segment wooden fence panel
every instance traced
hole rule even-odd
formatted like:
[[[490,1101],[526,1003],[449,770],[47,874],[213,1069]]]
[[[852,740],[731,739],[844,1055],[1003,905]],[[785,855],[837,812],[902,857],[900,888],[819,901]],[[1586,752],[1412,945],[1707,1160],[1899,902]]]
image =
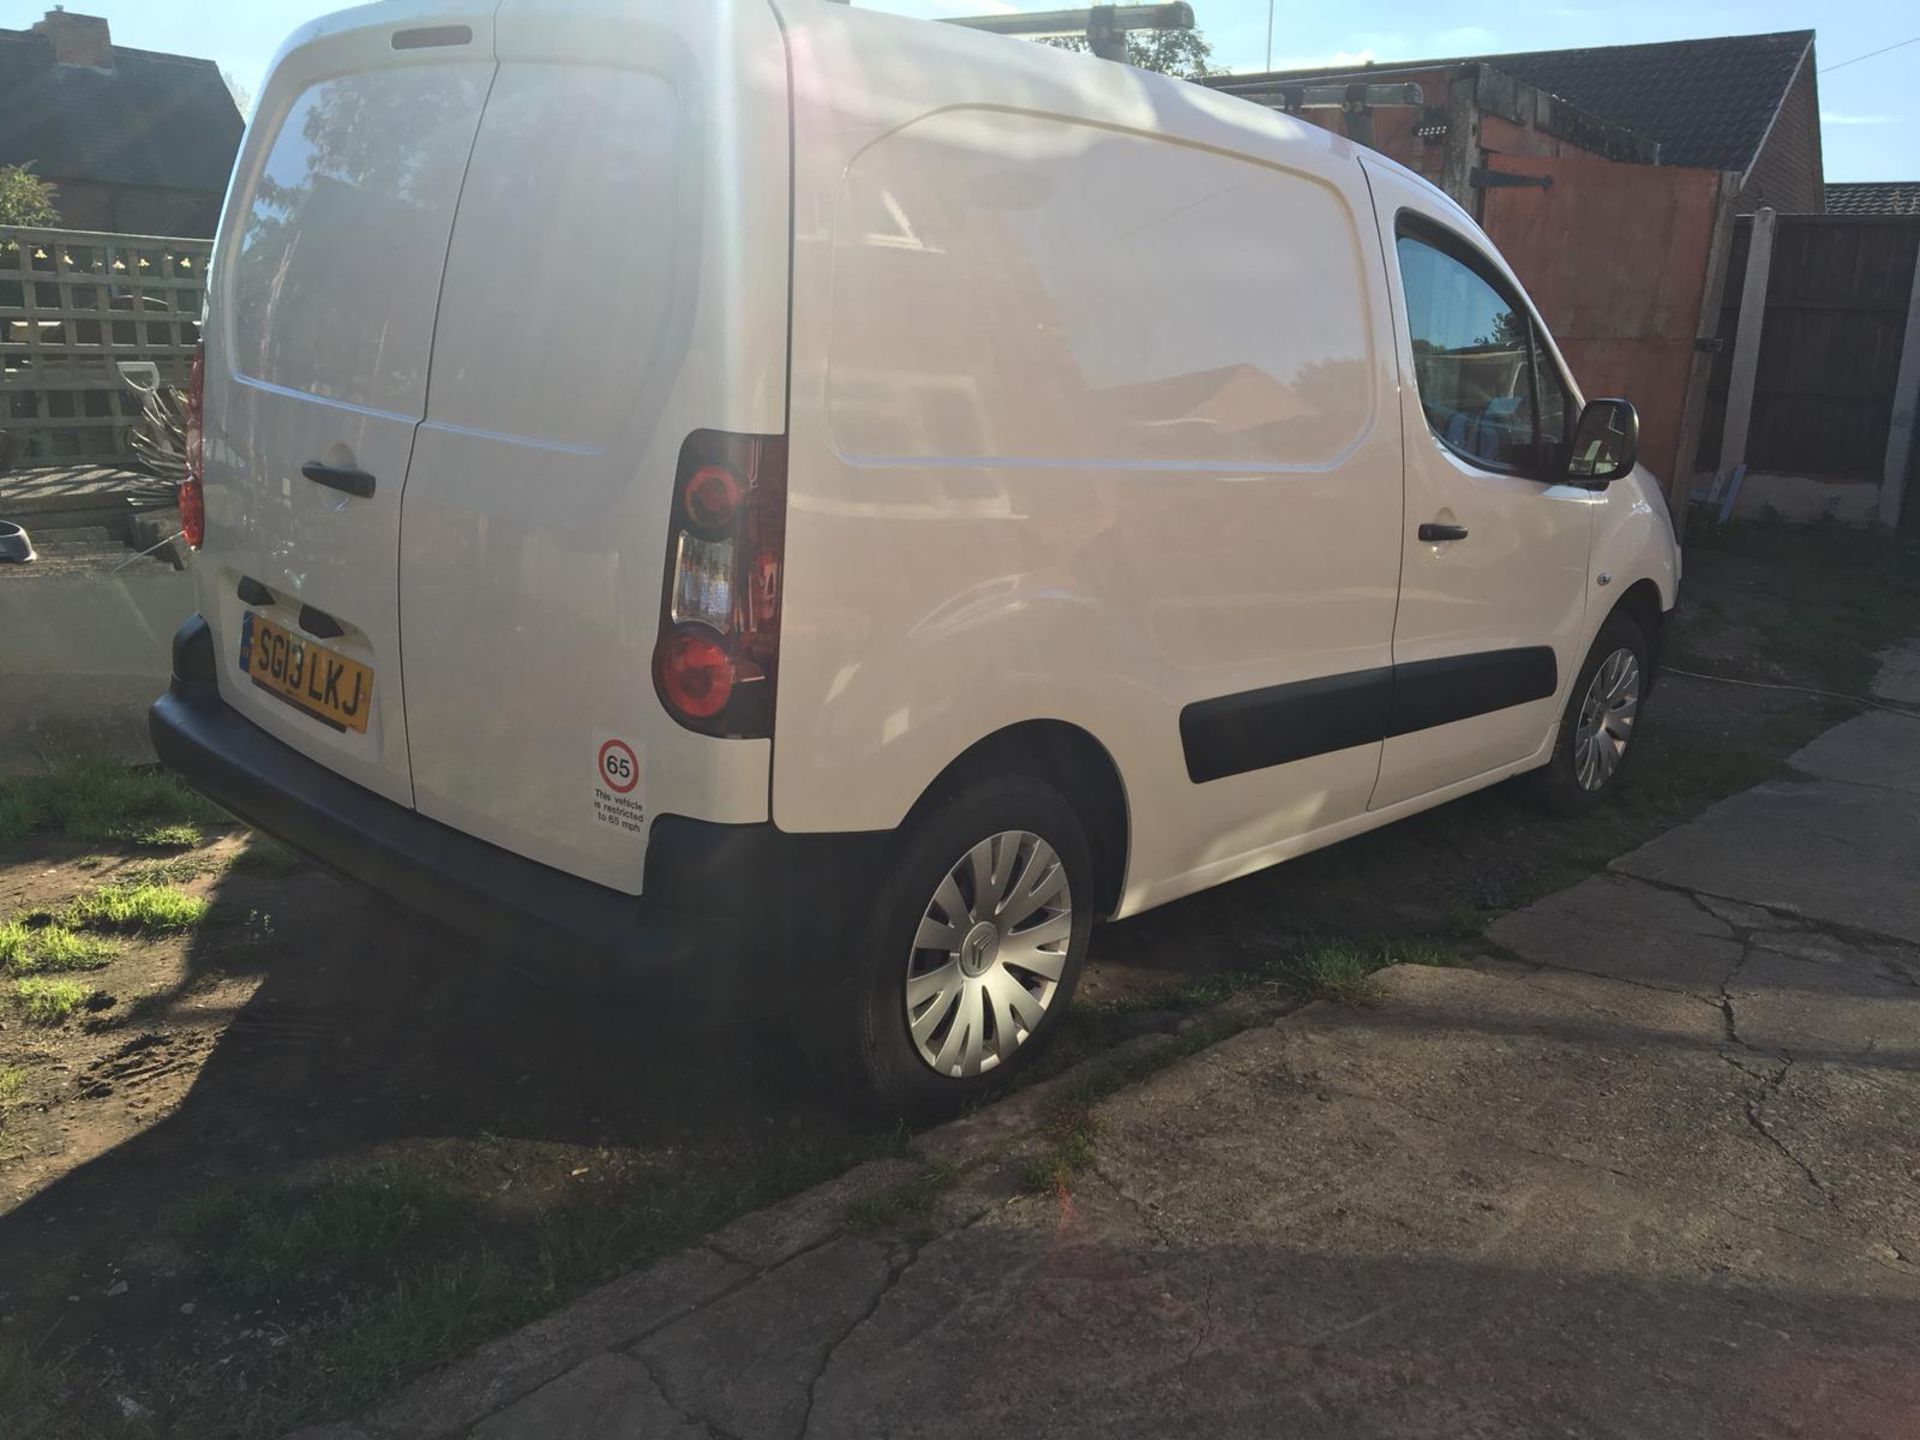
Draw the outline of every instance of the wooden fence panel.
[[[1878,480],[1882,469],[1920,231],[1920,216],[1781,216],[1777,222],[1746,460],[1755,469],[1771,472]],[[1751,222],[1736,225],[1715,358],[1697,461],[1698,470],[1716,469]]]
[[[19,465],[130,460],[129,427],[140,411],[140,398],[119,375],[121,361],[152,362],[162,380],[184,385],[197,343],[211,241],[36,228],[0,228],[0,429],[17,432],[25,441]]]

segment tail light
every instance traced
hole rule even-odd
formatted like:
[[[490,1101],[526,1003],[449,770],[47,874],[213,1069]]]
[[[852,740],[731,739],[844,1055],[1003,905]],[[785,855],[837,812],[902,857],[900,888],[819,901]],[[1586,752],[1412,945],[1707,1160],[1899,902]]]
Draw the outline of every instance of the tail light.
[[[654,655],[655,689],[677,722],[703,733],[733,738],[770,737],[779,647],[780,602],[786,511],[786,440],[779,436],[749,436],[699,430],[685,441],[677,468],[659,634]]]
[[[204,496],[202,484],[204,465],[203,423],[204,411],[204,345],[196,348],[191,365],[187,392],[184,430],[185,474],[178,487],[177,498],[183,538],[190,547],[198,549],[204,539]]]

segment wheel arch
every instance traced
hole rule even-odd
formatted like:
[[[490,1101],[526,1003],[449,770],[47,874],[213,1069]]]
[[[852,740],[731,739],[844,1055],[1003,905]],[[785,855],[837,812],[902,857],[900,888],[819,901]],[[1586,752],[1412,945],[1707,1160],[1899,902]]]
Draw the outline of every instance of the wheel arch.
[[[949,763],[921,794],[911,814],[979,779],[1008,774],[1028,775],[1060,789],[1082,821],[1093,858],[1099,918],[1113,914],[1123,890],[1130,845],[1130,817],[1124,783],[1108,749],[1088,731],[1067,721],[1039,719],[1015,723],[978,740]]]
[[[1661,591],[1652,578],[1643,578],[1628,587],[1608,613],[1608,620],[1618,613],[1631,617],[1647,639],[1649,654],[1649,670],[1646,691],[1650,694],[1659,671],[1666,634],[1669,611],[1663,609]]]

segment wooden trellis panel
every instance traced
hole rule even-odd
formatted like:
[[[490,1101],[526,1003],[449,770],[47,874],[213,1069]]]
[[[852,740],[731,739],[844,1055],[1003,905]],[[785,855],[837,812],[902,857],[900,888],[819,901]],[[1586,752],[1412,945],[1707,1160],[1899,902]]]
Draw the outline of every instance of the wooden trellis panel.
[[[131,459],[128,428],[140,413],[140,398],[124,381],[117,367],[124,361],[152,362],[162,380],[185,385],[198,336],[211,241],[35,228],[0,228],[0,427],[24,438],[19,466]]]

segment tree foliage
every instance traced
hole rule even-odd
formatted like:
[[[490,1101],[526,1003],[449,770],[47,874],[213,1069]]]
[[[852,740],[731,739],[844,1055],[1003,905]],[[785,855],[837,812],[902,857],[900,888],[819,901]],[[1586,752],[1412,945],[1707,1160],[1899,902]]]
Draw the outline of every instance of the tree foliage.
[[[53,186],[32,173],[30,163],[21,165],[0,166],[0,226],[50,226],[59,223],[59,215],[54,203],[56,193]]]
[[[1198,79],[1216,73],[1210,68],[1211,46],[1198,31],[1174,31],[1129,32],[1126,37],[1127,61],[1136,67],[1186,79]],[[1089,45],[1084,37],[1072,36],[1045,37],[1041,43],[1080,53],[1088,53]]]

